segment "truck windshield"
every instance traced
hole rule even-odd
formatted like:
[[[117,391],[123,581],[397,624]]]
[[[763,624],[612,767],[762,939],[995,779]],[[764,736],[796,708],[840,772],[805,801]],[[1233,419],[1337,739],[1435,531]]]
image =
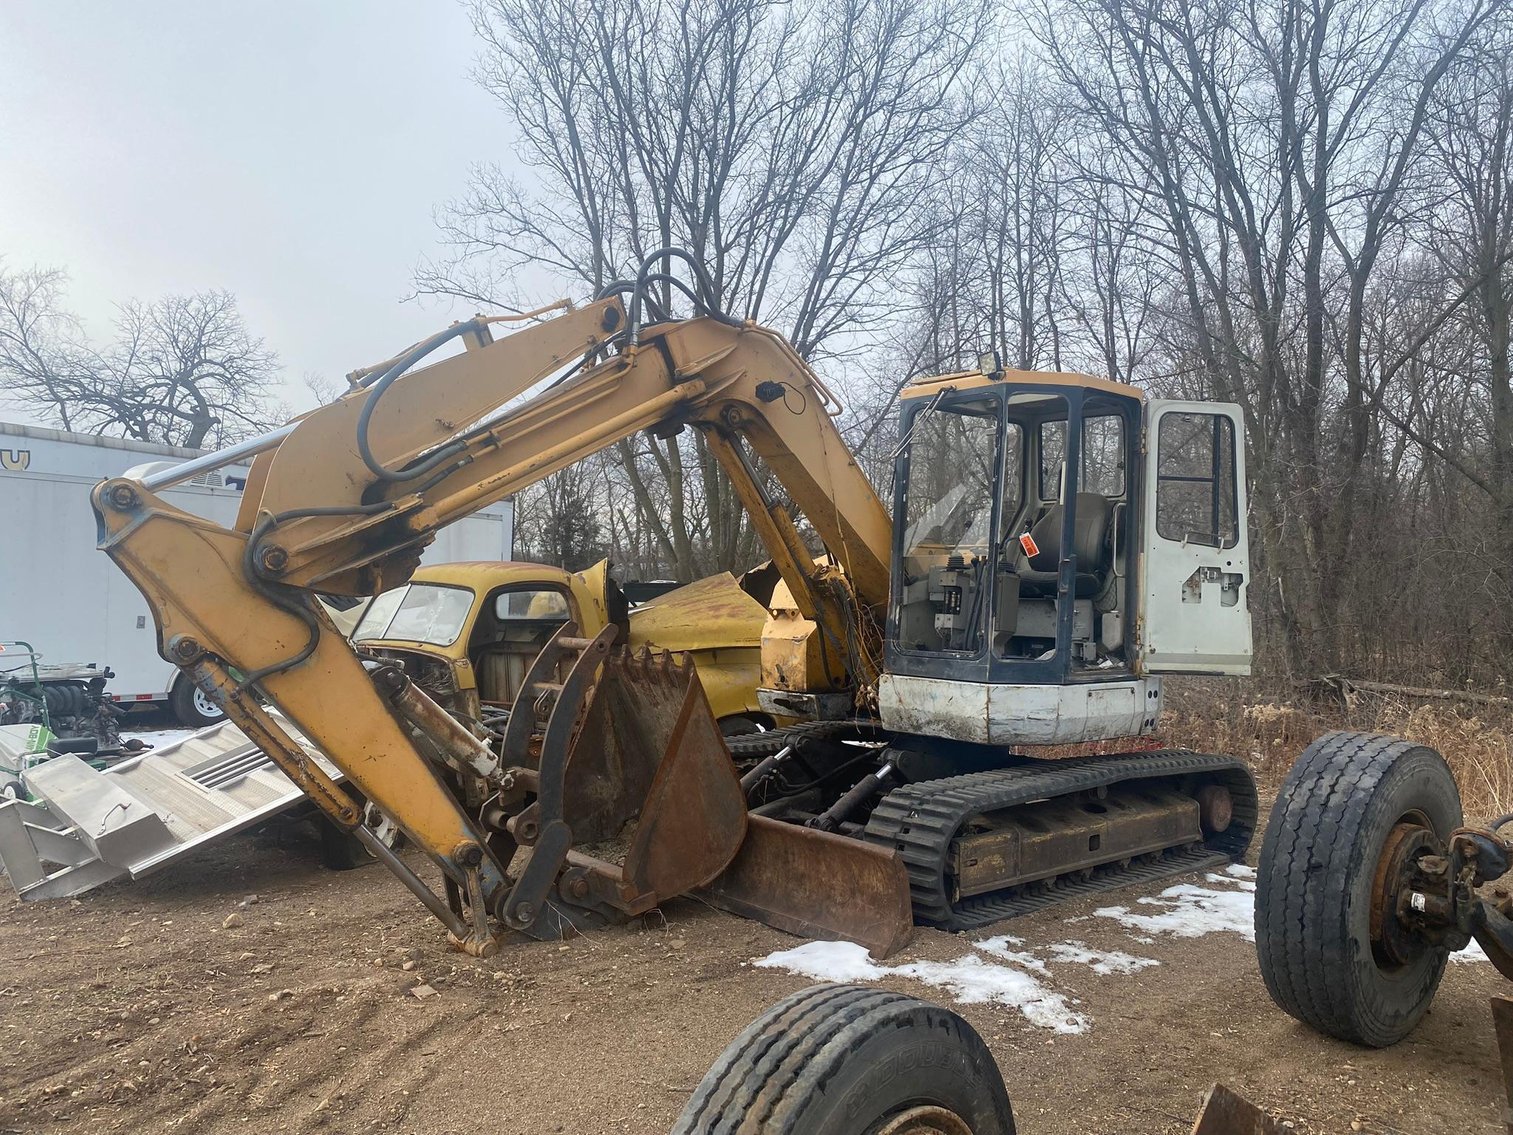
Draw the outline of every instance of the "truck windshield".
[[[450,646],[459,637],[473,603],[474,593],[469,589],[431,584],[411,583],[384,593],[374,599],[353,633],[353,641],[389,639],[419,642],[439,646]]]

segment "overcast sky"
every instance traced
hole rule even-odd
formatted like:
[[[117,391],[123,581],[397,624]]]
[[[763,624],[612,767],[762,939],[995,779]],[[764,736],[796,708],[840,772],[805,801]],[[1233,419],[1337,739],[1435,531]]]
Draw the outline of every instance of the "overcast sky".
[[[71,274],[70,302],[93,336],[108,336],[113,304],[124,299],[223,287],[237,294],[247,325],[281,356],[291,403],[308,406],[301,377],[309,371],[337,381],[349,370],[383,358],[471,309],[404,301],[417,260],[437,248],[433,207],[463,189],[470,162],[509,160],[509,122],[469,77],[477,51],[465,9],[455,0],[334,0],[240,3],[181,0],[3,0],[0,4],[0,255],[9,267],[58,266]]]

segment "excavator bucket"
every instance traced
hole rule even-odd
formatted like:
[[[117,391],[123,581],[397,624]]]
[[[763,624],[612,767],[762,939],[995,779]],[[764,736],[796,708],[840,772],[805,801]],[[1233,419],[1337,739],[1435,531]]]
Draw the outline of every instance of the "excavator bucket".
[[[906,872],[894,852],[847,838],[749,815],[734,766],[691,662],[666,654],[613,652],[605,658],[585,704],[557,703],[551,714],[573,714],[581,724],[574,732],[563,770],[562,818],[572,831],[572,847],[554,900],[608,915],[609,908],[632,914],[681,894],[696,892],[711,904],[798,935],[854,940],[883,957],[906,942],[912,924]]]
[[[588,719],[567,765],[567,817],[580,843],[609,837],[632,817],[639,817],[622,865],[625,884],[660,901],[686,892],[718,876],[734,857],[745,835],[747,818],[743,793],[692,663],[665,655],[621,653],[612,655],[603,668]]]

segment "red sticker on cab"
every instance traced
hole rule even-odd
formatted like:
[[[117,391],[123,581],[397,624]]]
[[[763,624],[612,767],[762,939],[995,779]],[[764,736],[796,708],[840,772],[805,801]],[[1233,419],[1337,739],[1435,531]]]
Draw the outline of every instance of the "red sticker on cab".
[[[1018,538],[1024,552],[1027,557],[1036,557],[1039,553],[1039,549],[1037,544],[1029,532],[1021,534]]]

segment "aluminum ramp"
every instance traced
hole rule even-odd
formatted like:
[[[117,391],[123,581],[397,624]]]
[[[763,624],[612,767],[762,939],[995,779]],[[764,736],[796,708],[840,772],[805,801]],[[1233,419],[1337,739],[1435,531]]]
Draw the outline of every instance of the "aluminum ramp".
[[[232,723],[224,722],[99,771],[73,755],[60,755],[28,769],[22,776],[33,801],[8,800],[0,804],[0,864],[19,896],[28,900],[70,897],[116,878],[140,878],[214,841],[267,819],[299,803],[306,796]],[[333,780],[340,782],[344,774],[311,747],[286,718],[273,713],[283,727]]]

